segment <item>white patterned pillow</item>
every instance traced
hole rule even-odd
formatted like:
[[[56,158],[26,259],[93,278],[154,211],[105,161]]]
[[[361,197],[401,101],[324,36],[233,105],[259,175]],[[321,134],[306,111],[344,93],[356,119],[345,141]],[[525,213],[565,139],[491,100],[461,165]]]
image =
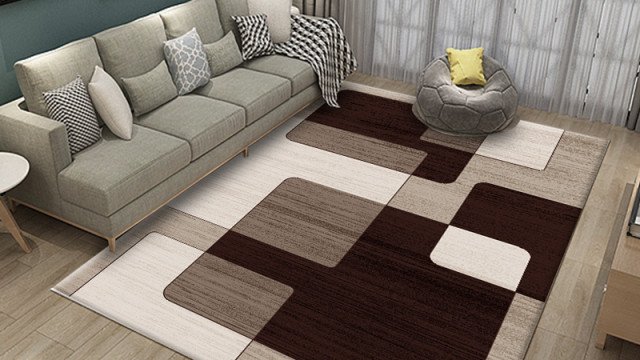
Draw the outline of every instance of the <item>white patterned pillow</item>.
[[[267,16],[264,14],[257,14],[259,15],[239,16],[232,16],[238,27],[240,33],[242,44],[242,53],[244,61],[265,55],[270,55],[274,53],[274,47],[266,20]]]
[[[195,28],[178,38],[164,42],[164,53],[174,82],[178,90],[178,95],[184,95],[191,92],[197,88],[206,85],[211,77],[211,70],[209,65],[207,56],[204,50],[203,44]]]
[[[71,153],[73,155],[97,142],[101,136],[101,131],[94,108],[89,95],[87,89],[79,74],[76,79],[70,83],[60,88],[47,92],[43,93],[44,99],[50,118],[61,122],[65,125],[67,132]]]

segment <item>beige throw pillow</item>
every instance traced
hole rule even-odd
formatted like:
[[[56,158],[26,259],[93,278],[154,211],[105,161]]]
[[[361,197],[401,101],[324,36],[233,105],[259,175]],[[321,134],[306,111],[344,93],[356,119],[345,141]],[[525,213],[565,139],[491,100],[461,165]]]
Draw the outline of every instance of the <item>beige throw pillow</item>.
[[[249,14],[254,15],[265,14],[267,17],[267,22],[273,43],[280,43],[289,41],[291,36],[291,14],[292,0],[248,0]]]
[[[90,82],[88,85],[88,90],[95,109],[111,132],[120,138],[130,141],[132,133],[133,116],[128,103],[122,91],[114,79],[100,67],[96,66]]]

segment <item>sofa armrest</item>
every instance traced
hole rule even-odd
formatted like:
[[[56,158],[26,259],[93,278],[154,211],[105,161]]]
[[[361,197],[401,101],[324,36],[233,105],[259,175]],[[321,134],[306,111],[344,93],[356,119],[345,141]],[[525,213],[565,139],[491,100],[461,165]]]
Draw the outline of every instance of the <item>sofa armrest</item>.
[[[10,192],[10,196],[35,206],[41,209],[56,213],[60,213],[60,198],[58,189],[57,178],[59,172],[72,162],[65,125],[59,122],[24,110],[20,107],[24,99],[19,99],[0,107],[0,151],[6,151],[16,153],[25,157],[30,162],[30,171],[27,177],[20,185]]]

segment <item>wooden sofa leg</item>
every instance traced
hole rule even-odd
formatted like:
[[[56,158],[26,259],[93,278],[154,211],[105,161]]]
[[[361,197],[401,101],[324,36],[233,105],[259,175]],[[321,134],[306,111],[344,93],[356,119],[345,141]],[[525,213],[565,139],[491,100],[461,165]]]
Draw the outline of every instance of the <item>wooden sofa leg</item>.
[[[244,158],[248,157],[249,155],[249,148],[247,148],[249,147],[245,148],[242,152]]]
[[[116,250],[116,238],[114,237],[106,239],[108,240],[108,242],[109,248],[111,252],[115,252]]]

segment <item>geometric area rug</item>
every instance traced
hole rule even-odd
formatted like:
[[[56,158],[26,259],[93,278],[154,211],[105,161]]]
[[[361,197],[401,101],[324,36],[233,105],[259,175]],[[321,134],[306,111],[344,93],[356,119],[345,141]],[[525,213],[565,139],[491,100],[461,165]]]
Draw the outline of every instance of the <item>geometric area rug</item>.
[[[500,133],[481,137],[453,137],[426,128],[412,116],[409,103],[352,91],[342,91],[339,110],[316,102],[253,146],[250,158],[235,158],[120,238],[116,255],[104,250],[52,289],[59,294],[189,357],[208,359],[514,359],[523,358],[607,148],[608,141],[523,121]]]

